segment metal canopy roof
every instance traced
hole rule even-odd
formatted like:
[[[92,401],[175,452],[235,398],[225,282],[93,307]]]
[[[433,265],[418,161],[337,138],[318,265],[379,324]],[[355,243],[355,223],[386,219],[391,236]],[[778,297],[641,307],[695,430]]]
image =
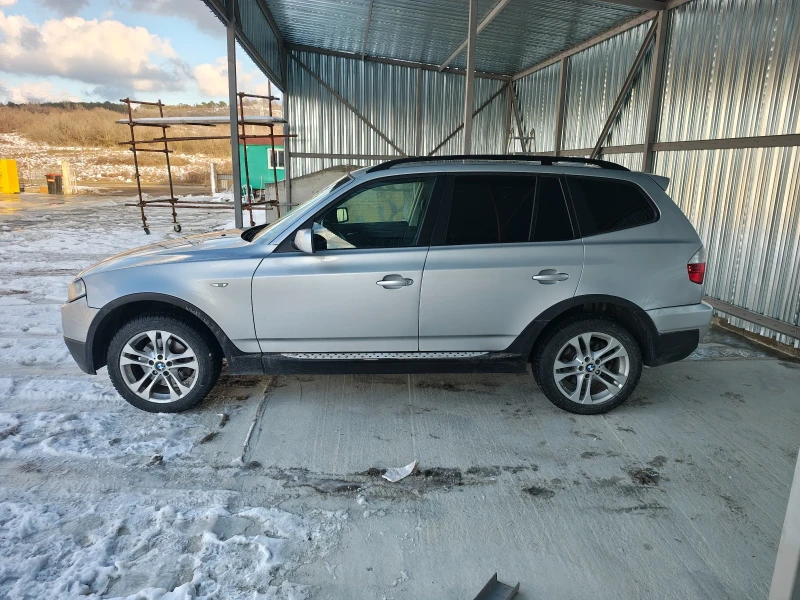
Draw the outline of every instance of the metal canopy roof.
[[[467,38],[469,1],[463,0],[237,0],[239,15],[236,19],[239,39],[248,52],[276,83],[283,84],[280,70],[265,52],[260,49],[270,45],[261,33],[267,27],[276,44],[286,48],[332,53],[340,53],[370,59],[391,60],[420,65],[464,69],[467,52],[459,49]],[[667,0],[478,0],[478,35],[476,45],[476,71],[503,76],[511,76],[581,44],[629,21],[644,17],[646,12],[667,8]],[[232,0],[203,0],[225,23]]]
[[[467,39],[469,2],[455,0],[266,0],[286,42],[329,50],[435,65],[440,65]],[[578,44],[641,14],[644,10],[596,0],[512,0],[503,6],[496,16],[478,36],[476,50],[476,70],[506,75],[512,75],[531,65]],[[497,0],[479,0],[478,23],[482,22],[497,4]],[[462,51],[451,64],[455,67],[465,68],[466,52]]]

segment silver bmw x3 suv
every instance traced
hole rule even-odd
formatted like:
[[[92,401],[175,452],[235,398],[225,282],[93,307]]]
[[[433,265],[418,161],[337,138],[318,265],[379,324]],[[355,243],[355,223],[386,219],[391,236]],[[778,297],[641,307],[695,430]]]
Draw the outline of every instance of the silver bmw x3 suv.
[[[580,414],[602,413],[616,407],[635,391],[643,366],[657,366],[688,357],[710,326],[712,309],[701,300],[706,258],[701,240],[686,217],[666,194],[668,180],[600,160],[510,156],[402,158],[351,173],[273,224],[167,241],[119,254],[84,270],[72,283],[62,313],[65,342],[82,371],[93,374],[106,365],[117,392],[134,406],[151,412],[177,412],[198,404],[216,384],[224,358],[232,374],[524,372],[530,362],[533,375],[545,395],[561,409]]]

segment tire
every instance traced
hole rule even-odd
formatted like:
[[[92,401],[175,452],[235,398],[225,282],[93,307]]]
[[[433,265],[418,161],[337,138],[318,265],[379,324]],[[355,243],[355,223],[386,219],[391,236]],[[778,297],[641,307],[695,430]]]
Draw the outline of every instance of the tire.
[[[148,412],[179,412],[194,407],[206,397],[218,380],[221,369],[221,357],[215,349],[213,344],[203,333],[173,315],[162,313],[150,313],[135,318],[124,325],[112,338],[107,353],[107,365],[111,380],[118,393],[133,406]],[[159,348],[158,352],[153,351],[154,344]]]
[[[628,398],[635,389],[641,375],[642,361],[639,345],[630,333],[616,321],[604,317],[592,316],[576,316],[563,320],[536,345],[532,359],[532,370],[537,383],[550,401],[559,408],[575,414],[598,414],[607,412],[618,406]],[[587,337],[591,348],[587,361],[586,343]],[[605,356],[610,354],[616,356],[609,361]],[[583,350],[583,356],[578,356],[578,350]]]

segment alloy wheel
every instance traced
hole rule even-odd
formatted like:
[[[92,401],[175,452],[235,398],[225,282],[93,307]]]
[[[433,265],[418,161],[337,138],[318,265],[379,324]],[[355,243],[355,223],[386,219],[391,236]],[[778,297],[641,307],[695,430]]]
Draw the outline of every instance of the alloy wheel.
[[[136,334],[124,344],[119,359],[119,365],[125,384],[139,397],[150,402],[161,403],[175,402],[185,397],[193,388],[198,380],[199,366],[196,354],[186,341],[171,332],[160,330],[152,330]]]
[[[586,332],[578,335],[569,340],[558,352],[553,368],[553,375],[557,388],[562,395],[571,401],[583,404],[597,404],[607,402],[619,393],[624,387],[629,375],[631,365],[628,353],[622,343],[613,336],[598,332]]]

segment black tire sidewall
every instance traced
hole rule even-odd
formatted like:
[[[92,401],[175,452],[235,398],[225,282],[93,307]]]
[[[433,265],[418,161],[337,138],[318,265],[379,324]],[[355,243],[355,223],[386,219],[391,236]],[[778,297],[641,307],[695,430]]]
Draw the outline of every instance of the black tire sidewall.
[[[148,412],[167,413],[184,411],[195,406],[205,398],[216,383],[221,369],[221,359],[207,339],[193,327],[170,315],[153,315],[140,316],[128,322],[119,329],[110,342],[107,355],[107,365],[110,378],[117,392],[128,402],[135,407]],[[188,343],[197,357],[199,373],[198,379],[190,392],[182,398],[174,402],[162,403],[148,401],[135,394],[126,384],[119,366],[120,353],[127,342],[136,334],[155,329],[167,331],[180,337]]]
[[[536,348],[533,359],[532,370],[537,383],[549,400],[560,409],[576,414],[598,414],[606,412],[618,406],[632,394],[636,387],[642,371],[642,358],[638,343],[628,330],[615,321],[601,317],[574,317],[567,320],[551,332]],[[559,352],[568,341],[578,335],[590,331],[608,334],[618,340],[628,353],[630,368],[627,380],[620,392],[608,401],[596,404],[582,404],[569,400],[559,390],[552,375],[554,363]]]

